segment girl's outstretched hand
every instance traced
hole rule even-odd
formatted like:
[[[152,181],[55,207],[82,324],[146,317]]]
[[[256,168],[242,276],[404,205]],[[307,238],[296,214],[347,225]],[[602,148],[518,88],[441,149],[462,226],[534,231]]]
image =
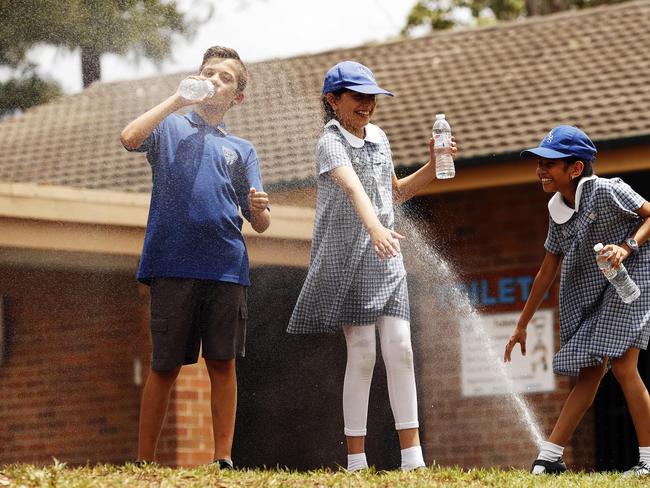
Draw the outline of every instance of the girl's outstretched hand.
[[[400,247],[399,240],[405,238],[400,234],[381,225],[377,225],[379,226],[369,229],[369,233],[373,248],[380,259],[388,259],[397,256],[400,252]]]
[[[507,343],[505,348],[504,357],[504,362],[511,362],[511,354],[516,344],[520,344],[521,352],[524,357],[526,354],[526,338],[527,334],[525,329],[517,326],[513,334]]]

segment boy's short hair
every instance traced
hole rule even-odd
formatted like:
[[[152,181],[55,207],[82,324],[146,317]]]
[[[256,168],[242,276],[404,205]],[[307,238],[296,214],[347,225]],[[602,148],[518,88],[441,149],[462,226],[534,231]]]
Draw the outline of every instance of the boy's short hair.
[[[237,87],[239,91],[244,91],[248,81],[249,77],[248,71],[237,52],[233,49],[220,46],[212,46],[205,51],[199,72],[200,73],[209,59],[213,58],[232,59],[238,62],[240,67],[237,79]]]

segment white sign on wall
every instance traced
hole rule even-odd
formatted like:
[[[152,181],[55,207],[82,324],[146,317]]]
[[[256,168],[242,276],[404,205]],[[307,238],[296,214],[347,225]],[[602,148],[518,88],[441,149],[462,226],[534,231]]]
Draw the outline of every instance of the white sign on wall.
[[[512,362],[503,364],[503,355],[505,346],[515,328],[521,312],[488,314],[480,316],[480,324],[466,323],[461,329],[461,376],[463,396],[480,396],[508,394],[510,388],[518,393],[546,392],[555,390],[555,379],[552,369],[552,361],[555,350],[554,345],[554,312],[550,310],[538,310],[529,323],[527,330],[527,355],[523,357],[518,344],[512,352]]]

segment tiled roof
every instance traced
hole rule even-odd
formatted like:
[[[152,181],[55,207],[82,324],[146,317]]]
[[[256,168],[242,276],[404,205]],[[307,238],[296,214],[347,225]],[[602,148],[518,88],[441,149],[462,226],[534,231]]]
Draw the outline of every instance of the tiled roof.
[[[460,145],[459,164],[486,163],[516,154],[521,148],[536,144],[547,129],[560,123],[578,124],[599,144],[650,139],[650,0],[639,0],[615,5],[522,20],[478,29],[439,33],[416,38],[251,64],[252,78],[245,103],[231,110],[226,119],[230,131],[252,141],[257,147],[266,184],[271,187],[306,183],[312,178],[314,145],[322,126],[319,97],[323,74],[331,65],[343,59],[355,59],[372,67],[381,85],[395,92],[396,98],[381,97],[374,121],[389,135],[397,166],[413,166],[427,159],[427,139],[435,113],[446,113]],[[25,114],[0,122],[0,181],[27,182],[146,193],[150,187],[150,171],[143,155],[125,152],[119,142],[119,132],[131,120],[172,93],[185,73],[138,80],[95,84],[83,92],[28,110]]]

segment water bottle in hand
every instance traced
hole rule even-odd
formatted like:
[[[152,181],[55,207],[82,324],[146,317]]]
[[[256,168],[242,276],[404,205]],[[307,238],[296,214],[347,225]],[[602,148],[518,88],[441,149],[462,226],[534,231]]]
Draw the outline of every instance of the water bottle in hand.
[[[451,140],[452,136],[450,126],[445,117],[445,114],[437,114],[436,119],[432,131],[432,136],[434,140],[434,149],[436,169],[436,178],[441,179],[447,179],[454,178],[455,174],[454,162],[451,153]]]
[[[199,101],[214,95],[214,86],[210,81],[191,78],[186,78],[180,83],[179,92],[184,99],[194,101]]]
[[[624,303],[630,303],[637,299],[640,295],[640,290],[636,283],[632,280],[622,262],[618,268],[613,267],[607,258],[610,254],[609,252],[601,254],[601,251],[604,247],[602,243],[598,243],[593,248],[596,253],[596,261],[598,266],[602,271],[607,279],[611,282]]]

